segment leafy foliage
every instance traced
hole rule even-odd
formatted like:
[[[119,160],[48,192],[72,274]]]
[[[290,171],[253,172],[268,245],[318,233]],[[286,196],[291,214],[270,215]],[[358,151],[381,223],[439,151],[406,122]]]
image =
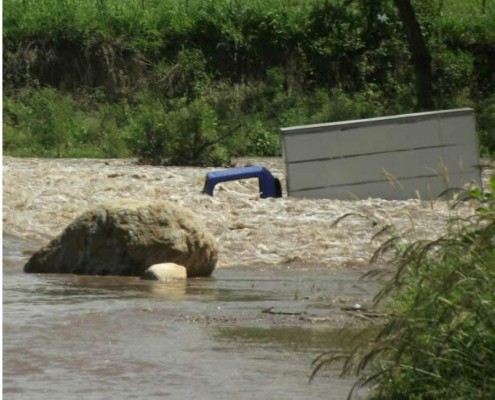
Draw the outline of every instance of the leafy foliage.
[[[21,103],[37,115],[49,112],[24,101],[21,93],[40,91],[44,101],[52,101],[54,111],[60,98],[68,99],[75,114],[58,120],[75,120],[74,125],[49,146],[48,142],[38,143],[41,133],[34,136],[25,123],[17,119],[5,118],[4,128],[8,138],[3,148],[9,154],[31,154],[64,156],[84,147],[96,154],[117,156],[131,153],[145,160],[152,146],[129,142],[140,138],[136,131],[145,132],[144,117],[135,115],[140,110],[148,113],[151,106],[166,113],[186,113],[190,103],[208,105],[214,112],[224,159],[241,154],[279,155],[278,127],[408,112],[415,110],[414,79],[409,50],[392,0],[290,0],[209,1],[191,0],[6,0],[3,5],[4,96],[11,110]],[[495,92],[495,64],[494,9],[477,7],[466,0],[414,0],[421,25],[433,58],[435,101],[442,108],[473,106],[478,111],[482,146],[485,151],[492,152],[495,140],[491,134],[490,100]],[[56,90],[58,94],[48,98],[46,88]],[[178,162],[195,163],[182,157],[173,158]],[[176,143],[182,134],[172,128]],[[223,137],[234,128],[236,133],[233,137]],[[109,139],[117,141],[116,146],[107,145]],[[93,105],[89,110],[86,106],[89,97]],[[37,139],[29,145],[20,141]],[[209,152],[218,146],[207,146]]]
[[[467,219],[453,218],[445,236],[433,241],[418,241],[408,244],[399,236],[393,236],[386,247],[396,249],[395,265],[397,269],[393,277],[379,294],[377,300],[389,300],[388,308],[392,311],[389,320],[370,343],[361,343],[352,354],[344,355],[346,372],[354,371],[361,375],[358,384],[373,384],[372,399],[462,399],[466,398],[491,399],[495,392],[495,293],[495,270],[495,176],[491,177],[487,192],[475,189],[469,193],[469,200],[478,204],[475,215]],[[328,362],[336,359],[335,354],[326,354],[317,360],[315,373]]]
[[[134,152],[140,155],[142,161],[159,164],[187,165],[191,163],[198,165],[223,165],[229,161],[227,151],[221,146],[222,136],[215,113],[212,107],[202,100],[198,99],[188,104],[185,100],[180,100],[169,108],[158,100],[147,102],[143,108],[137,110],[137,115],[133,125],[133,142],[137,147]]]
[[[494,95],[480,103],[478,107],[478,128],[480,132],[480,141],[482,148],[483,153],[488,156],[495,153],[495,95]]]

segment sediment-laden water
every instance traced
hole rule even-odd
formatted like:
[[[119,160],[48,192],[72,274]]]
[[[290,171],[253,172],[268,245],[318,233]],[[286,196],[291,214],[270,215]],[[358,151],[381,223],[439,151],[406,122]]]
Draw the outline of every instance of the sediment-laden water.
[[[379,284],[358,280],[369,269],[368,260],[385,237],[373,238],[384,226],[391,225],[411,238],[434,238],[442,233],[453,211],[443,202],[365,200],[352,202],[284,198],[260,200],[255,180],[247,180],[218,185],[212,198],[201,193],[206,172],[212,169],[139,166],[131,160],[65,160],[19,159],[6,157],[3,161],[3,387],[5,399],[134,399],[138,398],[205,399],[344,399],[354,381],[354,377],[339,377],[338,365],[308,383],[312,360],[323,351],[348,347],[352,336],[369,328],[370,321],[344,309],[356,303],[369,307]],[[21,269],[30,254],[57,234],[75,217],[92,206],[113,198],[168,199],[193,210],[206,224],[218,241],[220,252],[218,266],[212,278],[165,284],[130,278],[24,274]],[[257,159],[255,163],[265,166],[284,183],[282,159]],[[468,215],[473,211],[467,203],[454,212]],[[348,217],[334,224],[343,214]]]
[[[350,345],[340,330],[348,326],[347,335],[353,335],[365,326],[360,319],[348,315],[341,308],[356,301],[366,304],[371,298],[371,289],[359,280],[360,270],[351,268],[335,271],[240,266],[218,269],[212,278],[190,280],[186,283],[159,283],[130,278],[24,274],[21,269],[25,259],[21,253],[35,247],[30,243],[5,234],[3,261],[4,268],[3,281],[3,387],[4,399],[134,399],[138,398],[205,399],[343,399],[352,385],[353,377],[339,378],[337,366],[310,383],[311,361],[323,351]]]

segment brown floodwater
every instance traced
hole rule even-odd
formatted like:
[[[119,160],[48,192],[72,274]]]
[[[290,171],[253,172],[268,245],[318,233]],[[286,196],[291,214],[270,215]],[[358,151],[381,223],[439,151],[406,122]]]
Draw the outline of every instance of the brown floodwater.
[[[444,233],[450,217],[471,215],[475,208],[467,201],[453,210],[449,202],[429,202],[416,199],[397,201],[370,199],[343,201],[328,199],[298,199],[285,196],[275,199],[260,199],[257,180],[243,180],[218,184],[212,197],[201,193],[208,168],[142,166],[132,160],[49,159],[3,157],[3,391],[5,399],[142,399],[157,398],[184,399],[345,399],[355,380],[352,376],[340,377],[338,364],[327,370],[310,383],[311,363],[321,352],[349,347],[354,334],[368,335],[369,322],[343,309],[356,303],[368,306],[377,290],[377,284],[359,281],[375,250],[390,236],[377,234],[389,227],[409,239],[433,239]],[[194,211],[215,237],[219,246],[219,259],[213,278],[170,284],[145,281],[134,278],[23,274],[22,269],[28,254],[58,234],[77,216],[100,203],[125,198],[141,200],[167,199]],[[266,167],[286,185],[282,158],[238,160]],[[484,181],[490,176],[485,170]]]
[[[140,280],[136,278],[24,274],[22,268],[28,256],[39,244],[4,233],[3,242],[3,393],[5,399],[149,399],[153,398],[194,399],[345,399],[354,382],[354,377],[340,377],[338,365],[327,370],[310,383],[311,362],[323,351],[349,346],[349,333],[364,329],[341,309],[346,305],[369,302],[376,289],[374,284],[360,282],[361,268],[330,269],[283,266],[237,266],[216,269],[212,278],[191,280],[179,283],[160,283]]]

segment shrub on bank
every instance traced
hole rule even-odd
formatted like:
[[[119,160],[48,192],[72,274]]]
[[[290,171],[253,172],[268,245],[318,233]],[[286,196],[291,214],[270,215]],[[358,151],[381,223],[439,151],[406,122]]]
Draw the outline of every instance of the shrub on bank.
[[[193,103],[207,105],[214,111],[218,129],[216,146],[208,145],[206,150],[218,153],[210,158],[220,164],[231,155],[279,155],[278,127],[325,122],[415,111],[417,105],[411,56],[394,3],[390,0],[363,1],[357,0],[306,1],[258,0],[237,1],[163,0],[5,0],[3,6],[3,87],[8,116],[3,126],[8,137],[3,150],[8,154],[29,154],[47,156],[86,155],[116,156],[133,155],[146,160],[154,145],[157,152],[161,145],[145,138],[156,136],[157,126],[135,126],[145,117],[137,115],[153,106],[159,113],[185,112]],[[481,143],[486,151],[495,149],[489,108],[485,108],[494,92],[495,9],[461,0],[435,2],[414,0],[423,33],[432,56],[434,100],[438,108],[475,107],[480,116]],[[39,122],[37,128],[11,115],[22,113],[16,105],[27,108]],[[40,91],[36,103],[45,102],[44,111],[23,95]],[[176,158],[188,164],[205,162],[204,150],[199,160]],[[186,134],[170,128],[175,141]],[[212,136],[211,128],[205,130],[200,136]],[[57,90],[49,97],[47,88]],[[170,156],[162,155],[161,160],[170,160]],[[52,111],[47,110],[48,103],[53,103]],[[145,100],[143,93],[153,95]],[[65,106],[58,106],[64,97]]]
[[[141,161],[159,165],[228,165],[231,158],[247,155],[252,156],[281,156],[279,127],[377,116],[387,111],[386,105],[379,103],[374,93],[368,92],[348,94],[340,90],[330,91],[321,90],[305,95],[291,95],[275,90],[270,84],[244,85],[232,86],[221,82],[202,89],[202,96],[185,97],[189,89],[184,92],[185,96],[169,99],[165,98],[154,90],[135,92],[132,98],[110,103],[104,94],[98,90],[88,93],[69,94],[50,88],[20,90],[16,95],[6,98],[3,104],[4,154],[14,156],[74,157],[138,157]]]
[[[398,235],[387,242],[386,247],[395,249],[396,255],[394,262],[396,270],[393,278],[378,295],[378,300],[387,299],[391,317],[370,342],[360,344],[353,353],[345,356],[345,372],[356,372],[361,376],[357,385],[371,385],[371,399],[420,399],[424,400],[455,399],[492,399],[495,394],[495,246],[495,176],[491,177],[487,193],[476,190],[470,191],[470,200],[478,204],[475,215],[466,219],[455,218],[450,223],[448,232],[437,240],[406,243]],[[317,360],[315,373],[327,363],[335,359],[335,354],[327,353]]]

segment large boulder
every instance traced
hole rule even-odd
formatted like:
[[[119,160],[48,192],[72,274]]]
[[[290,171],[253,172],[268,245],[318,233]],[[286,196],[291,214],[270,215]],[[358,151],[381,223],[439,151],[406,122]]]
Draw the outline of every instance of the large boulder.
[[[142,276],[146,269],[155,264],[170,262],[186,267],[188,277],[210,276],[215,267],[217,259],[217,246],[214,238],[193,212],[168,201],[146,202],[127,200],[120,200],[105,204],[84,213],[76,219],[57,237],[33,255],[24,267],[24,272],[45,273],[70,273],[90,275],[113,275]]]

